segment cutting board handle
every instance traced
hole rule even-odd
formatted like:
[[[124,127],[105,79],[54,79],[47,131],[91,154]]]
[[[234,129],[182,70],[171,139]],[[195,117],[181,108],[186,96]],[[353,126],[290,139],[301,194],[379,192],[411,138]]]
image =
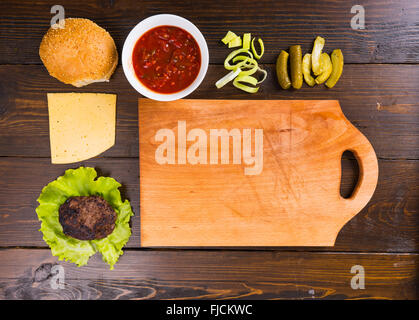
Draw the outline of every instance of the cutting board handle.
[[[355,128],[356,134],[351,136],[351,145],[343,151],[350,151],[354,154],[359,166],[359,175],[357,184],[352,194],[349,198],[345,198],[341,197],[345,207],[348,207],[346,211],[352,215],[357,214],[369,201],[373,195],[378,181],[378,172],[379,172],[376,154],[371,144],[365,136]]]

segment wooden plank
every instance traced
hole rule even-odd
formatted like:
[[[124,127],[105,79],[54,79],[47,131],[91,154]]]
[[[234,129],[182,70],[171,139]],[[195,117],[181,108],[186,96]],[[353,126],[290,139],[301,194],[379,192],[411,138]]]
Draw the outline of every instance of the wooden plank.
[[[417,88],[419,81],[419,65],[347,65],[339,82],[332,90],[322,86],[311,88],[305,85],[299,90],[282,90],[277,83],[273,65],[263,66],[271,73],[257,94],[248,94],[228,85],[218,91],[213,84],[226,72],[222,66],[211,65],[201,86],[187,98],[200,99],[206,98],[227,99],[338,99],[345,115],[371,142],[379,158],[394,159],[419,159],[419,109],[418,105],[419,95]],[[106,152],[103,156],[112,157],[138,157],[137,99],[141,96],[130,87],[123,74],[122,68],[118,67],[109,83],[94,84],[78,89],[61,83],[49,76],[42,66],[0,66],[0,156],[49,157],[48,117],[46,97],[46,92],[100,92],[117,93],[117,124],[116,145]]]
[[[417,254],[367,254],[351,253],[345,254],[298,252],[212,251],[178,250],[140,251],[126,251],[111,272],[98,255],[93,256],[86,267],[77,268],[74,264],[62,262],[51,256],[48,250],[22,249],[0,250],[0,299],[7,299],[251,299],[366,299],[370,298],[389,299],[419,299],[419,294],[417,290],[419,257]],[[356,265],[363,266],[365,273],[365,289],[351,289],[351,279],[355,274],[351,273],[351,268]],[[50,284],[57,269],[51,270],[56,265],[62,266],[63,284],[64,288],[53,289]]]
[[[274,63],[276,57],[281,49],[286,49],[293,44],[301,44],[304,52],[310,51],[316,34],[326,38],[326,50],[331,51],[336,48],[342,48],[347,63],[419,63],[419,45],[417,17],[419,12],[419,5],[417,1],[401,0],[368,0],[361,2],[365,9],[365,30],[353,30],[350,25],[353,14],[351,8],[353,4],[343,0],[333,1],[322,0],[311,3],[304,0],[279,2],[270,0],[217,2],[210,0],[193,3],[189,1],[164,1],[144,0],[140,2],[133,0],[88,2],[81,0],[64,0],[59,3],[64,6],[66,16],[89,18],[108,30],[115,40],[119,52],[121,53],[124,40],[132,28],[141,20],[151,15],[162,13],[176,14],[184,17],[196,24],[206,38],[210,51],[210,63],[223,63],[227,50],[220,41],[228,29],[240,34],[250,32],[263,38],[266,47],[265,62]],[[0,24],[0,64],[39,64],[38,50],[40,41],[48,28],[52,16],[50,12],[52,4],[48,1],[37,1],[35,11],[32,0],[22,1],[1,1],[0,6],[2,17]]]
[[[419,178],[418,161],[396,161],[380,160],[379,165],[379,179],[376,191],[368,205],[356,216],[345,225],[340,232],[335,247],[309,247],[309,250],[323,251],[398,252],[418,252],[419,234],[416,229],[419,224],[418,208],[419,200],[419,187],[417,183]],[[43,187],[58,176],[62,175],[67,168],[77,168],[81,164],[68,165],[51,165],[49,159],[29,158],[13,158],[5,157],[0,159],[0,247],[21,246],[32,246],[46,247],[39,230],[40,224],[35,213],[36,201]],[[127,245],[131,248],[140,248],[139,189],[139,182],[138,159],[125,159],[97,158],[81,163],[83,165],[95,167],[101,175],[111,176],[122,183],[122,195],[131,201],[135,215],[132,219],[132,236]],[[354,162],[348,159],[343,161],[343,180],[342,184],[343,194],[349,195],[354,185]],[[308,247],[292,247],[292,250],[306,250]],[[289,247],[279,247],[280,250],[289,250]]]

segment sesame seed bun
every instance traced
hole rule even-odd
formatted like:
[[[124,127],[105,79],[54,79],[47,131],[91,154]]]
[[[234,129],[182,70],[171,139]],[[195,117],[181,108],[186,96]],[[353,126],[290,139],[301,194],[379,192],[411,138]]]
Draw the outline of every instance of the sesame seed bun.
[[[51,27],[44,36],[40,45],[39,52],[40,57],[50,75],[67,84],[71,84],[76,87],[81,87],[94,82],[99,82],[108,81],[117,66],[118,59],[118,55],[114,41],[107,31],[88,19],[76,18],[67,18],[65,21],[65,29]]]

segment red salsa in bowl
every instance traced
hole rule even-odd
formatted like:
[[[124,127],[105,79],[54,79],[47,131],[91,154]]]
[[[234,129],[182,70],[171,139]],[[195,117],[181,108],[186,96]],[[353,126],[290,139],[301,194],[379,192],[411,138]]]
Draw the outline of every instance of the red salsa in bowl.
[[[149,89],[157,93],[170,94],[181,91],[191,85],[197,77],[199,73],[201,65],[201,55],[199,46],[193,36],[183,29],[175,26],[158,26],[148,31],[141,36],[135,44],[132,56],[132,60],[135,73],[140,82]]]

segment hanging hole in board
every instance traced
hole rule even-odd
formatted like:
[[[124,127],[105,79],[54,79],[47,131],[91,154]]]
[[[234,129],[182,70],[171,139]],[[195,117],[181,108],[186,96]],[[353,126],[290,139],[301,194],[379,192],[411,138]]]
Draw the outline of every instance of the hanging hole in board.
[[[358,181],[359,175],[359,166],[355,156],[352,152],[347,150],[342,154],[341,163],[342,173],[340,187],[340,195],[344,198],[350,198],[355,188]]]

